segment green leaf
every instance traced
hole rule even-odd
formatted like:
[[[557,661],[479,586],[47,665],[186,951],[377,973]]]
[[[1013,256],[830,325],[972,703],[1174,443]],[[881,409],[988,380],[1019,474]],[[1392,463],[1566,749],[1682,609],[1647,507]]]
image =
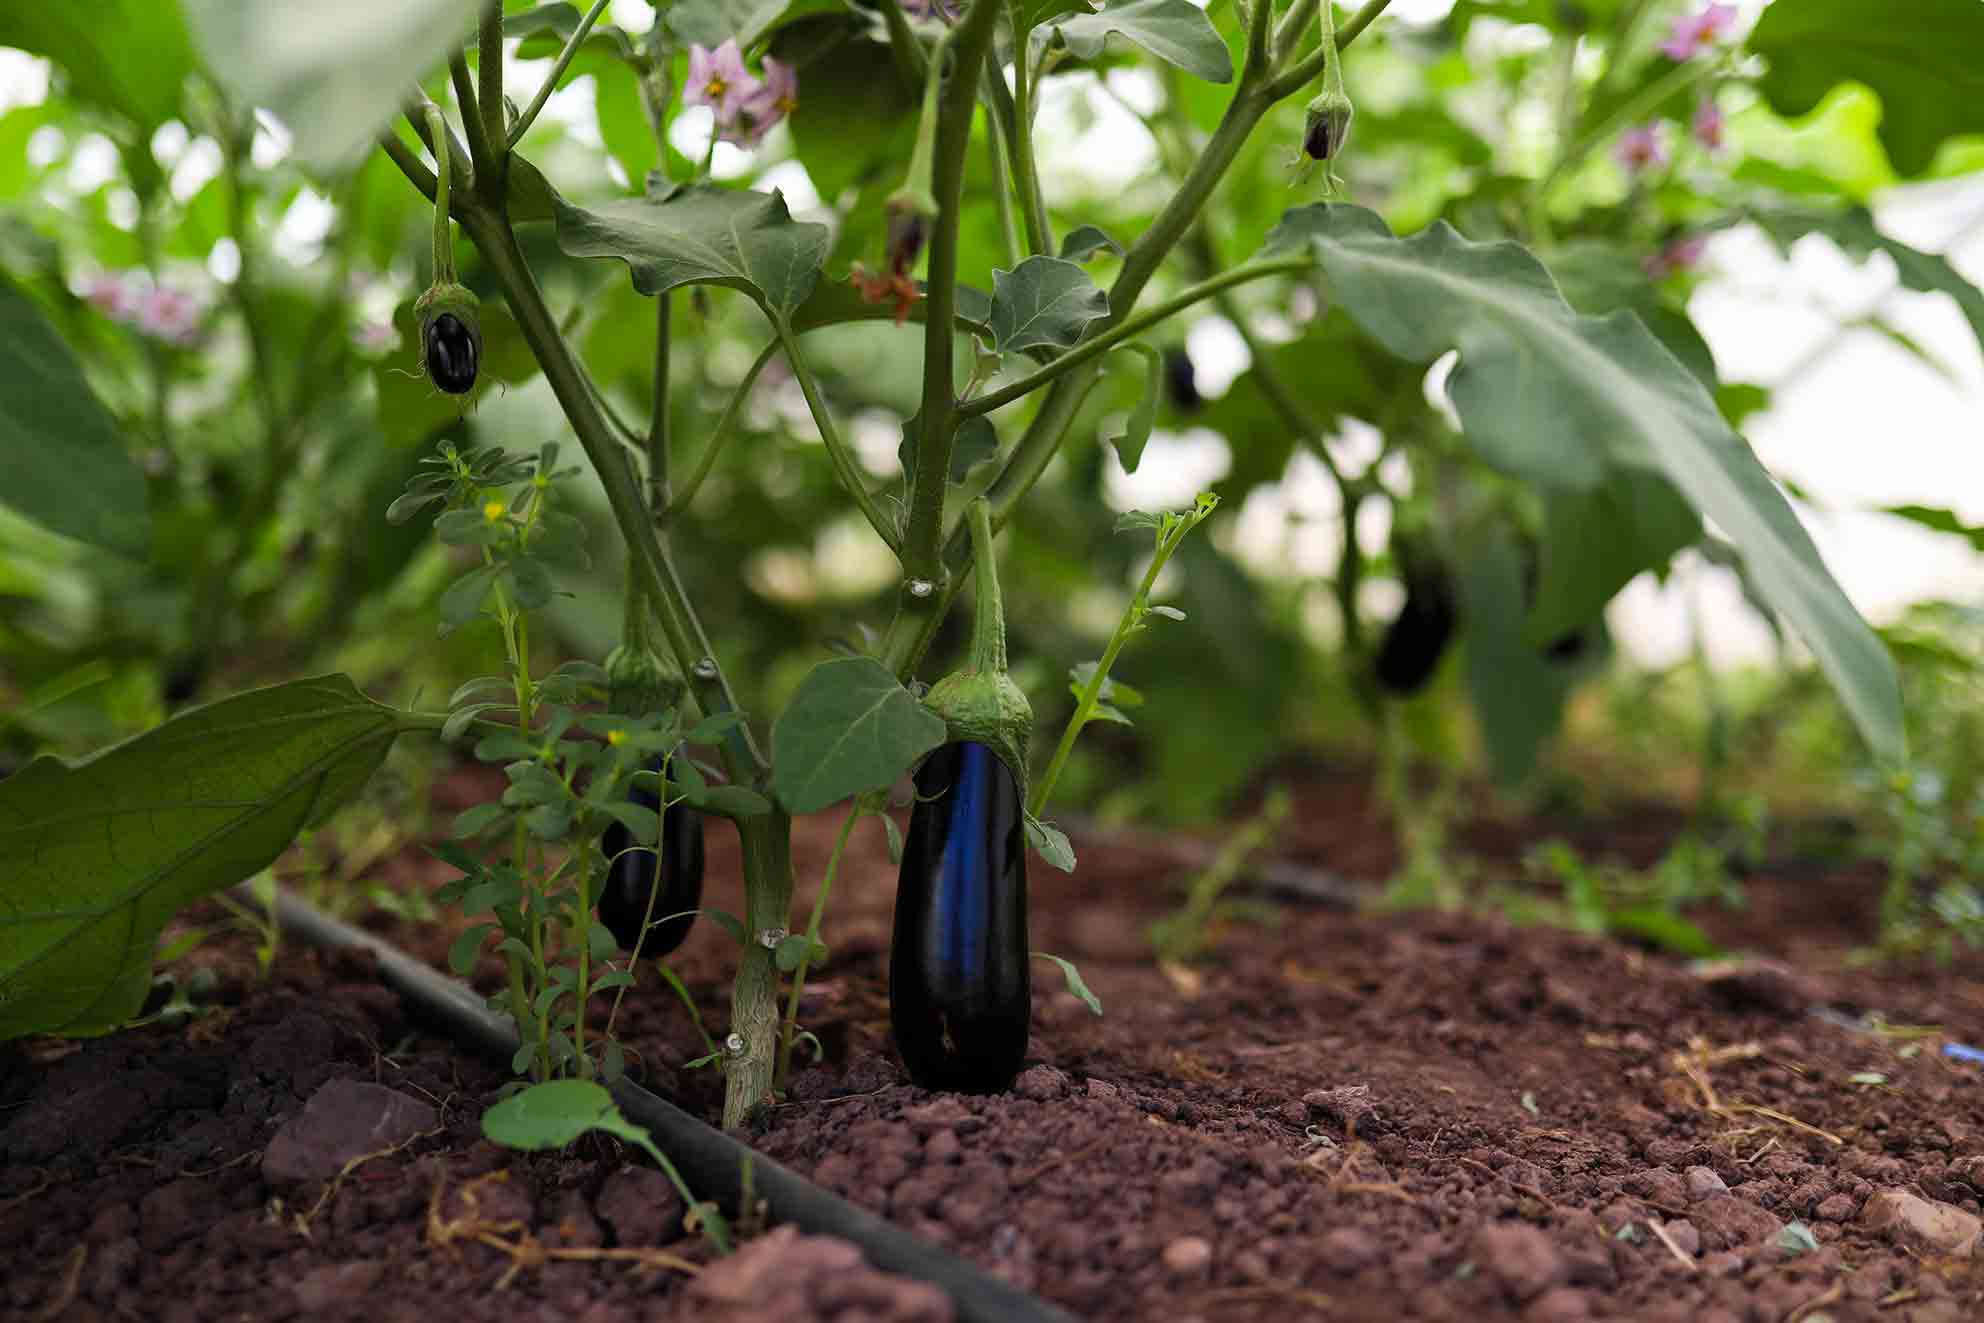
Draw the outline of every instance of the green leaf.
[[[1036,45],[1056,38],[1080,59],[1094,59],[1102,53],[1108,34],[1119,34],[1161,60],[1214,83],[1229,83],[1235,74],[1230,51],[1204,10],[1186,0],[1132,0],[1110,5],[1100,13],[1050,19],[1034,31]]]
[[[1623,307],[1637,314],[1654,336],[1711,390],[1718,384],[1713,352],[1685,312],[1667,302],[1641,266],[1639,255],[1624,245],[1578,239],[1551,251],[1548,266],[1567,303],[1581,314],[1600,315]]]
[[[1333,295],[1365,331],[1402,358],[1424,363],[1457,348],[1461,359],[1447,386],[1469,443],[1491,464],[1546,487],[1594,488],[1626,468],[1657,471],[1742,550],[1761,594],[1800,633],[1877,757],[1898,761],[1905,749],[1898,687],[1891,659],[1831,576],[1789,504],[1740,437],[1729,429],[1703,385],[1628,312],[1596,318],[1575,315],[1536,259],[1514,243],[1473,244],[1442,222],[1409,239],[1394,238],[1376,215],[1356,207],[1321,205],[1291,211],[1268,239],[1270,252],[1308,245],[1316,255]]]
[[[504,1147],[523,1152],[561,1149],[595,1128],[610,1133],[627,1124],[606,1088],[590,1080],[566,1079],[537,1083],[488,1108],[481,1123],[485,1137]]]
[[[1776,1242],[1779,1248],[1794,1254],[1817,1253],[1821,1247],[1818,1241],[1808,1226],[1801,1222],[1794,1221],[1785,1225],[1780,1231]]]
[[[0,275],[0,500],[53,532],[133,557],[146,557],[151,545],[145,481],[129,456],[117,424],[91,390],[71,350],[24,292]]]
[[[802,934],[791,934],[779,942],[774,950],[775,963],[780,972],[791,973],[803,963],[815,966],[825,961],[829,952],[825,945]]]
[[[1069,991],[1077,997],[1097,1016],[1103,1015],[1103,1008],[1099,999],[1086,984],[1077,967],[1069,960],[1049,953],[1036,951],[1031,953],[1036,958],[1051,961],[1059,967],[1064,977]]]
[[[1046,863],[1062,872],[1073,873],[1076,862],[1076,858],[1068,837],[1056,827],[1037,818],[1030,811],[1025,816],[1025,832],[1029,844]]]
[[[1719,952],[1713,941],[1692,921],[1659,906],[1645,905],[1615,910],[1605,915],[1605,929],[1611,934],[1631,937],[1691,958],[1710,958]]]
[[[1778,113],[1795,118],[1815,110],[1837,84],[1853,80],[1875,91],[1883,104],[1879,135],[1896,170],[1904,176],[1919,175],[1929,168],[1941,142],[1955,135],[1984,132],[1984,7],[1973,0],[1885,0],[1876,8],[1860,0],[1777,0],[1766,8],[1749,38],[1748,49],[1764,56],[1770,66],[1758,86]]]
[[[609,800],[599,806],[600,810],[613,818],[628,830],[633,839],[641,845],[652,846],[658,838],[660,817],[656,811],[628,800]]]
[[[505,16],[502,26],[504,36],[521,38],[515,52],[517,58],[525,60],[552,59],[561,53],[582,20],[580,7],[570,3],[550,3],[519,13]],[[639,58],[626,32],[603,21],[592,28],[574,61],[575,70],[589,56],[603,55],[630,65],[639,65]]]
[[[772,805],[765,797],[746,787],[731,785],[706,785],[699,790],[683,794],[684,801],[699,810],[734,819],[759,816],[771,812]]]
[[[194,41],[207,67],[243,102],[272,110],[294,134],[293,151],[308,168],[333,173],[353,164],[399,112],[403,94],[441,64],[475,27],[480,0],[311,0],[182,0]]]
[[[1663,477],[1641,469],[1625,469],[1606,485],[1588,490],[1560,489],[1548,492],[1536,598],[1530,612],[1526,636],[1532,644],[1546,645],[1596,618],[1613,596],[1641,572],[1665,565],[1677,551],[1694,544],[1702,535],[1701,519]]]
[[[166,922],[185,905],[265,869],[305,829],[317,825],[358,790],[383,758],[398,730],[397,713],[367,698],[344,676],[332,675],[251,691],[185,713],[149,732],[73,764],[44,756],[0,784],[0,859],[6,859],[5,904],[0,907],[0,1040],[32,1033],[92,1034],[112,1030],[139,1010],[148,989],[152,951]]]
[[[1062,260],[1083,263],[1089,260],[1098,252],[1106,251],[1118,257],[1122,257],[1125,251],[1118,242],[1101,229],[1093,225],[1084,224],[1073,229],[1064,237],[1059,255]]]
[[[28,1],[0,6],[0,43],[49,58],[62,69],[70,96],[125,116],[149,134],[156,126],[180,116],[183,84],[193,69],[192,52],[178,6],[158,0],[91,0],[88,4]]]
[[[1104,443],[1113,446],[1126,473],[1134,473],[1153,430],[1159,401],[1163,398],[1163,357],[1154,349],[1144,344],[1133,344],[1126,347],[1143,356],[1147,363],[1143,388],[1121,430],[1104,436]]]
[[[628,263],[636,290],[651,296],[688,284],[713,284],[743,290],[775,318],[787,318],[813,289],[830,246],[830,231],[823,225],[792,221],[781,194],[698,186],[681,189],[667,196],[611,201],[587,210],[553,194],[558,242],[566,253],[575,257],[614,258]]]
[[[959,423],[953,438],[950,460],[949,483],[963,484],[973,467],[997,457],[999,445],[997,433],[990,421],[981,415],[974,415]],[[904,421],[898,452],[906,486],[913,488],[917,466],[916,458],[920,442],[921,412]]]
[[[465,977],[473,972],[479,961],[484,943],[492,930],[492,925],[478,924],[463,931],[449,946],[448,966],[456,975]]]
[[[869,657],[835,659],[816,665],[773,726],[773,788],[786,809],[795,814],[816,811],[851,795],[889,786],[922,756],[945,741],[945,722],[920,704],[883,665]]]
[[[1916,505],[1884,507],[1880,512],[1905,519],[1936,532],[1952,535],[1966,539],[1977,552],[1984,553],[1984,526],[1972,526],[1965,524],[1959,516],[1950,510]]]
[[[1849,257],[1863,261],[1876,252],[1886,253],[1893,262],[1899,279],[1906,288],[1924,293],[1944,293],[1954,299],[1969,325],[1980,348],[1984,350],[1984,293],[1966,279],[1942,256],[1924,252],[1885,236],[1877,227],[1871,214],[1862,207],[1841,211],[1806,210],[1751,213],[1752,220],[1787,254],[1794,240],[1808,234],[1821,234]]]
[[[1090,323],[1109,314],[1108,297],[1078,264],[1058,258],[1037,256],[1028,258],[1012,271],[993,270],[994,290],[989,320],[995,349],[1002,353],[1038,348],[1065,348],[1076,343]]]
[[[497,565],[482,565],[467,571],[442,594],[438,606],[442,632],[447,633],[476,618],[501,571]]]

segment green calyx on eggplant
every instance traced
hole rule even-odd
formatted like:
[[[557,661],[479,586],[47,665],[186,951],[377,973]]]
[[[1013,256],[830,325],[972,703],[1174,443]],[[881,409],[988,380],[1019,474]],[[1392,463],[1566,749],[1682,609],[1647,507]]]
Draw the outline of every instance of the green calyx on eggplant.
[[[1405,603],[1383,633],[1374,661],[1374,674],[1380,689],[1402,698],[1420,692],[1431,679],[1458,629],[1458,602],[1450,571],[1438,555],[1412,538],[1394,539],[1393,547],[1406,587]]]
[[[618,821],[610,823],[600,842],[609,865],[597,899],[597,915],[622,948],[638,958],[657,958],[673,952],[687,937],[700,904],[704,867],[704,832],[702,815],[680,802],[661,810],[658,780],[664,764],[658,757],[647,765],[657,785],[644,784],[649,778],[637,778],[629,797],[635,803],[662,813],[656,850],[638,845],[630,831]]]
[[[478,377],[483,348],[478,316],[479,302],[473,293],[451,280],[433,284],[415,303],[415,315],[419,326],[422,360],[428,378],[439,389],[448,394],[464,395],[473,389]]]
[[[992,746],[969,740],[948,742],[927,757],[914,776],[917,798],[903,854],[895,908],[890,967],[890,1016],[897,1047],[913,1081],[926,1089],[992,1093],[1009,1087],[1025,1060],[1031,1013],[1023,800],[1019,777]]]
[[[987,501],[979,497],[967,511],[974,551],[975,609],[971,650],[966,665],[935,683],[924,698],[925,706],[946,721],[950,741],[980,743],[992,748],[1017,778],[1022,798],[1025,791],[1026,754],[1032,731],[1032,714],[1028,699],[1008,674],[1004,616]]]

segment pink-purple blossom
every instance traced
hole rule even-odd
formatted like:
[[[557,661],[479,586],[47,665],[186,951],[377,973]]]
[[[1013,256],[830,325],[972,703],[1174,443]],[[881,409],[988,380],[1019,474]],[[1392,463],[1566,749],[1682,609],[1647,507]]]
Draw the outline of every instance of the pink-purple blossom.
[[[763,61],[764,76],[762,80],[750,73],[734,38],[713,50],[691,45],[689,74],[684,93],[684,106],[707,105],[713,110],[719,139],[745,146],[756,146],[772,127],[798,107],[798,81],[794,68],[768,56]]]
[[[1679,272],[1692,270],[1699,265],[1706,252],[1707,236],[1693,235],[1672,239],[1657,252],[1645,260],[1644,267],[1649,277],[1658,280]]]
[[[197,341],[206,312],[205,300],[192,292],[154,284],[144,271],[120,272],[103,272],[91,277],[84,287],[84,297],[106,317],[154,339],[176,346],[188,346]]]
[[[759,81],[749,73],[734,37],[712,51],[698,45],[691,45],[687,81],[683,96],[684,106],[706,105],[712,108],[719,126],[734,124],[743,108],[760,88]]]
[[[1711,151],[1718,150],[1724,145],[1726,124],[1725,116],[1716,101],[1712,97],[1701,100],[1692,116],[1691,131],[1696,140]]]
[[[1698,13],[1677,18],[1659,49],[1673,61],[1682,62],[1693,58],[1701,49],[1726,35],[1732,27],[1737,16],[1736,5],[1728,3],[1711,3]]]
[[[1637,174],[1666,163],[1668,156],[1668,150],[1658,122],[1635,127],[1622,134],[1615,150],[1618,160],[1630,172]]]

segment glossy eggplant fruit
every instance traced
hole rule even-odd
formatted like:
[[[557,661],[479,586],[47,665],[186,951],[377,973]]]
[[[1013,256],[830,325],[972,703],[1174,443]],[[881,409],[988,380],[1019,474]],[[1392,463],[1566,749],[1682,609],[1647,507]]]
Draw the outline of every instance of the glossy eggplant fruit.
[[[1021,1068],[1027,1049],[1031,1010],[1022,798],[1014,773],[987,744],[957,740],[931,753],[916,774],[917,801],[903,855],[895,911],[890,970],[891,1022],[898,1050],[915,1083],[930,1089],[993,1093],[1008,1087]]]
[[[1203,398],[1197,386],[1194,363],[1186,349],[1181,346],[1174,346],[1165,351],[1163,357],[1164,374],[1167,396],[1173,408],[1182,413],[1194,413],[1202,406]]]
[[[1408,696],[1417,693],[1431,680],[1456,631],[1457,606],[1451,584],[1443,568],[1408,576],[1406,602],[1385,631],[1375,659],[1374,670],[1379,686],[1393,695]]]
[[[629,830],[615,821],[602,836],[602,850],[611,862],[597,904],[597,915],[622,948],[644,959],[668,955],[682,944],[692,927],[701,898],[704,864],[703,816],[679,802],[663,812],[658,851],[637,846]],[[637,782],[630,799],[651,809],[659,807],[658,795]],[[648,925],[644,939],[642,932],[644,919]],[[660,771],[658,761],[649,770]]]
[[[443,392],[456,395],[466,394],[473,389],[478,376],[480,351],[479,340],[463,320],[451,312],[442,312],[427,322],[424,331],[424,360],[429,378]]]

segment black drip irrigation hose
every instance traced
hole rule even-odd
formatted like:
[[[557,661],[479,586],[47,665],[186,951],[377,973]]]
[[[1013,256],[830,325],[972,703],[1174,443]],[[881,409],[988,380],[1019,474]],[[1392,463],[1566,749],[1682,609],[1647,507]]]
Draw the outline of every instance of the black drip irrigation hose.
[[[965,1261],[834,1195],[625,1078],[611,1089],[624,1115],[646,1128],[691,1186],[734,1215],[748,1162],[752,1189],[776,1221],[794,1224],[807,1232],[838,1237],[858,1245],[875,1268],[933,1284],[950,1296],[962,1323],[1075,1323],[1072,1316]],[[489,1011],[480,995],[371,934],[330,916],[279,888],[274,905],[281,930],[321,947],[369,952],[376,960],[381,982],[401,996],[421,1019],[494,1060],[508,1063],[520,1042],[509,1018]]]

